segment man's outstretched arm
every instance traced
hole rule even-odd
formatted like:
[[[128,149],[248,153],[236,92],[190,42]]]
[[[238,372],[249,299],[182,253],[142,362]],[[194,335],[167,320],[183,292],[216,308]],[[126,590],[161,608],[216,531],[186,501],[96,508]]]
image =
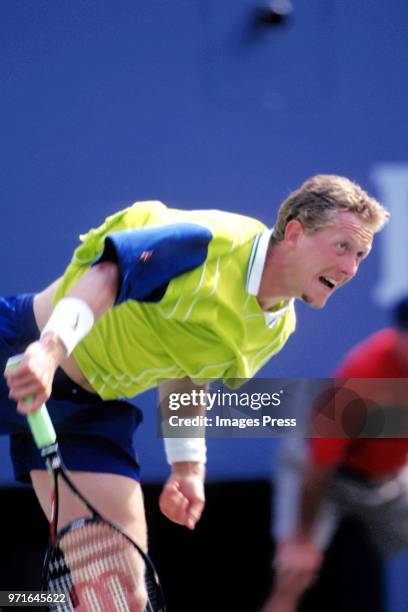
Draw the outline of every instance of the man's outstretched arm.
[[[27,347],[19,368],[5,373],[10,392],[8,396],[18,402],[17,408],[20,412],[27,413],[36,410],[48,399],[51,393],[52,383],[56,369],[91,328],[94,321],[101,317],[114,303],[117,295],[119,280],[119,269],[115,263],[106,261],[96,265],[87,270],[61,301],[57,305],[48,320],[44,321],[45,326],[40,339]],[[27,405],[23,400],[28,396],[33,396],[33,401]]]

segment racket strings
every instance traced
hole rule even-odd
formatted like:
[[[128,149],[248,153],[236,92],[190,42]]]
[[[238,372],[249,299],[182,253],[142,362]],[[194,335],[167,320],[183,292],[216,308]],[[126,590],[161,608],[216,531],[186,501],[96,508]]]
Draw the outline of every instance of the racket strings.
[[[59,547],[53,548],[53,551],[48,566],[48,574],[46,577],[46,583],[44,586],[48,592],[61,594],[65,595],[65,603],[60,605],[54,605],[50,607],[51,612],[55,612],[58,610],[62,610],[71,611],[75,610],[77,602],[75,595],[75,591],[70,572],[63,553]]]
[[[121,534],[105,523],[86,521],[63,535],[50,558],[48,566],[47,587],[49,592],[66,594],[67,603],[57,605],[52,610],[60,612],[70,611],[81,612],[132,612],[140,607],[138,600],[145,587],[144,583],[145,563],[133,545]],[[149,578],[147,582],[151,598],[155,597],[154,588]],[[146,610],[159,610],[152,601]]]

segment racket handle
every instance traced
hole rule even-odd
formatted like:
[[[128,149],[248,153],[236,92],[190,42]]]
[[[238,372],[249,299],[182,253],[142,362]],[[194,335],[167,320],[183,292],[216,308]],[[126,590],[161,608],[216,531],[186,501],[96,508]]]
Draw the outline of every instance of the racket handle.
[[[56,433],[47,409],[45,403],[37,410],[27,415],[27,419],[35,442],[38,448],[41,449],[56,443]],[[18,367],[21,362],[22,355],[16,355],[7,360],[6,369],[14,369]],[[33,401],[33,397],[29,397],[24,400],[27,405]]]
[[[45,404],[41,404],[43,405],[36,411],[28,415],[27,418],[34,440],[38,448],[42,449],[56,443],[56,433],[47,409]]]

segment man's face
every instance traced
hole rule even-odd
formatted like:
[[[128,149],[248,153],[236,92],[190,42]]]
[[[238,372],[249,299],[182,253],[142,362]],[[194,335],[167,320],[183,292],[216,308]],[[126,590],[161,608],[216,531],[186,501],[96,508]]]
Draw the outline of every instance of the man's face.
[[[331,294],[337,289],[355,276],[361,261],[369,254],[373,239],[373,233],[359,216],[348,211],[339,211],[332,225],[311,233],[306,233],[303,229],[296,245],[296,257],[298,273],[296,275],[297,289],[300,297],[307,303],[316,308],[322,308]]]

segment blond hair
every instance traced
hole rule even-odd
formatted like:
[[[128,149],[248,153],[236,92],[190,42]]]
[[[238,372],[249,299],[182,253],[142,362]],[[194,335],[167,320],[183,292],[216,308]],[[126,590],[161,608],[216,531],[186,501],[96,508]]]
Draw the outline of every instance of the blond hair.
[[[328,226],[334,222],[338,211],[342,210],[352,212],[361,217],[374,233],[381,230],[389,218],[389,212],[374,198],[370,196],[358,185],[345,177],[333,175],[317,175],[306,180],[300,188],[291,194],[282,204],[279,210],[271,241],[275,243],[283,239],[286,226],[290,220],[295,219],[300,221],[307,231],[313,232]]]

